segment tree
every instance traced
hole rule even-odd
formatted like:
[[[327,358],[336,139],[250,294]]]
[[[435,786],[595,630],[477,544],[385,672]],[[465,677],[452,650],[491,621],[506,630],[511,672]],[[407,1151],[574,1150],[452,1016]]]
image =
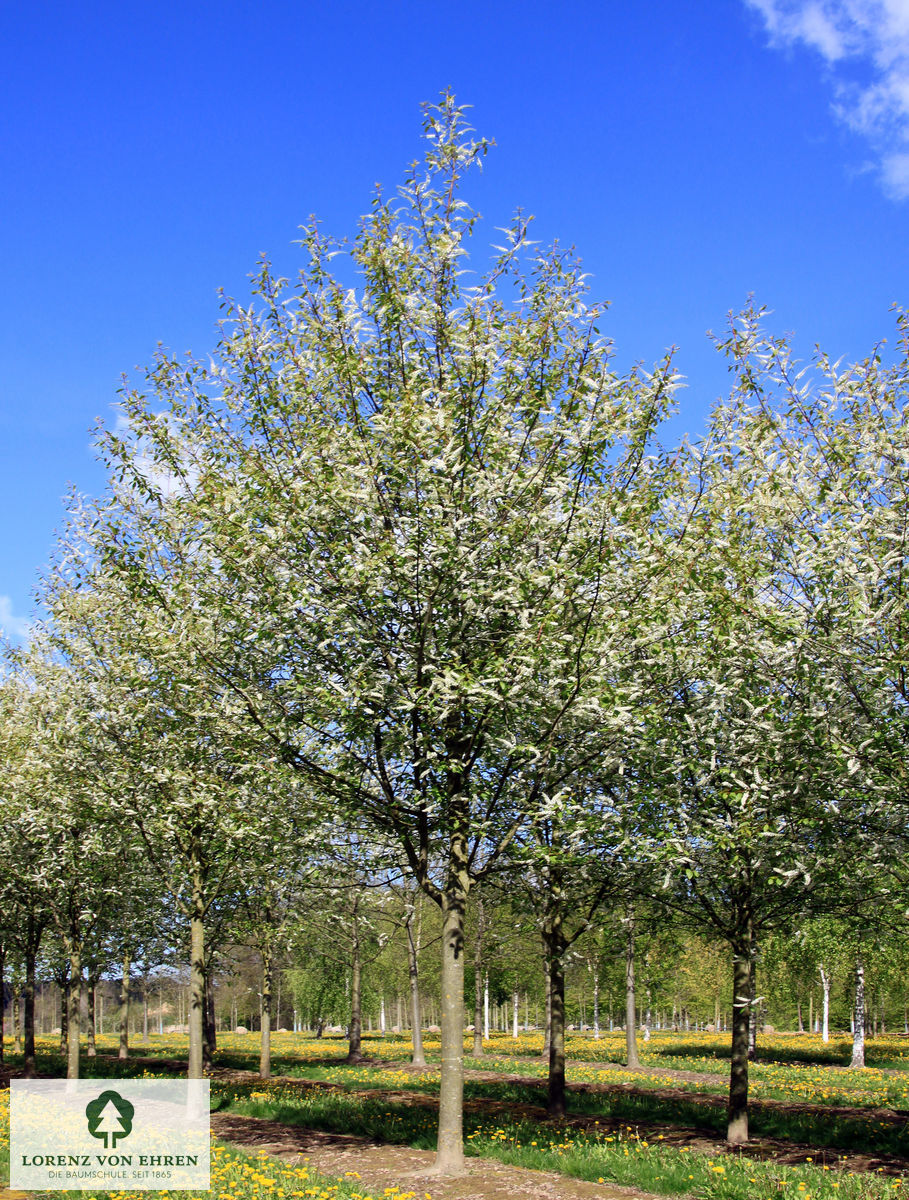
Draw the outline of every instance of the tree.
[[[442,1074],[437,1165],[443,1172],[462,1169],[464,921],[469,889],[497,868],[504,849],[545,799],[552,743],[570,720],[606,729],[626,719],[621,705],[604,709],[601,664],[621,651],[656,568],[650,541],[662,461],[647,456],[648,439],[670,401],[674,379],[667,361],[652,373],[614,374],[578,264],[564,251],[537,252],[519,215],[490,271],[465,287],[463,265],[476,216],[459,194],[463,174],[485,154],[450,95],[426,111],[427,163],[411,172],[395,204],[377,197],[352,250],[362,287],[352,291],[330,276],[330,260],[341,248],[310,227],[303,240],[309,259],[292,297],[264,265],[254,289],[262,310],[235,307],[211,365],[161,357],[148,376],[150,394],[127,394],[122,405],[131,435],[104,439],[118,506],[103,523],[104,562],[138,602],[193,640],[203,621],[206,633],[190,656],[205,661],[213,689],[234,694],[238,717],[337,806],[397,841],[421,887],[443,912]]]

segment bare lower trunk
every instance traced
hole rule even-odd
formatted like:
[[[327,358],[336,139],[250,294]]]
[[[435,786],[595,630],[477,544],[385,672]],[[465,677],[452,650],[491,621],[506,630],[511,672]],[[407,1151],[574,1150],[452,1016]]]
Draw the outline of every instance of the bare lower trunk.
[[[119,1020],[119,1041],[118,1058],[123,1061],[129,1058],[129,1000],[131,977],[131,957],[130,950],[126,949],[123,954],[121,978]]]
[[[407,935],[408,965],[410,988],[412,1040],[412,1064],[421,1066],[426,1065],[422,1039],[422,1019],[419,989],[419,971],[418,954],[420,946],[422,919],[415,933],[413,926],[416,905],[412,903],[409,907],[405,924]]]
[[[19,979],[14,978],[13,983],[12,1001],[13,1049],[15,1054],[21,1054],[23,1047],[21,1016],[21,985]]]
[[[564,1116],[567,1110],[565,1083],[565,1015],[564,936],[560,911],[556,907],[550,914],[547,936],[550,1013],[548,1086],[547,1093],[547,1115],[554,1117]]]
[[[205,951],[203,879],[199,856],[194,847],[193,859],[195,863],[192,878],[192,893],[190,919],[190,983],[189,1044],[187,1079],[199,1079],[203,1077],[203,1024],[205,997]],[[194,840],[198,842],[202,832],[198,832]]]
[[[855,981],[855,998],[853,1044],[850,1067],[860,1069],[865,1067],[865,992],[864,967],[862,959],[858,958],[856,962]]]
[[[88,980],[87,991],[87,1057],[96,1057],[96,985],[94,977],[90,976]]]
[[[599,1040],[600,1036],[599,988],[599,975],[597,970],[593,971],[593,1028],[594,1038]]]
[[[25,986],[24,997],[23,1030],[24,1073],[26,1078],[34,1077],[36,1069],[35,1032],[36,954],[33,950],[25,955]]]
[[[640,1067],[636,1033],[635,959],[635,929],[633,912],[629,910],[627,918],[625,989],[626,1001],[625,1005],[626,1043],[626,1063],[629,1068],[635,1069]]]
[[[358,907],[359,902],[355,897],[352,918],[350,1014],[348,1063],[361,1063],[362,1057],[361,971],[361,954],[359,932]]]
[[[733,948],[733,1020],[728,1115],[727,1141],[732,1144],[742,1144],[748,1141],[748,1070],[752,972],[749,940]]]
[[[262,976],[260,1046],[259,1078],[269,1078],[271,1074],[271,1016],[272,994],[272,960],[271,945],[267,938],[262,951]],[[358,972],[355,1008],[357,1024],[356,1038],[359,1044],[359,961],[357,961]],[[353,1046],[353,1024],[352,1022],[351,1039],[351,1049]],[[349,1056],[347,1061],[352,1061]]]
[[[441,1037],[441,1069],[438,1138],[434,1170],[440,1174],[456,1174],[464,1171],[463,1125],[464,945],[464,914],[467,891],[466,866],[466,838],[452,838],[452,867],[442,906]]]
[[[67,939],[67,947],[70,966],[70,975],[68,993],[68,1034],[67,1079],[78,1079],[80,1066],[80,1019],[82,980],[81,949],[76,939]]]
[[[829,1042],[829,1004],[831,981],[829,974],[825,971],[824,967],[820,967],[819,969],[823,992],[822,1007],[822,1040],[825,1044]]]
[[[551,978],[549,960],[549,951],[544,938],[544,956],[543,960],[544,966],[545,1005],[544,1024],[544,1036],[542,1056],[548,1060],[551,1040],[552,1022],[552,1011]]]
[[[512,1039],[517,1040],[519,1036],[519,994],[516,986],[514,987],[512,999]]]
[[[477,904],[477,933],[474,950],[474,1019],[473,1052],[474,1057],[482,1057],[484,1033],[481,1022],[483,1013],[482,1008],[483,1000],[482,975],[482,959],[484,924],[484,912],[482,898]]]

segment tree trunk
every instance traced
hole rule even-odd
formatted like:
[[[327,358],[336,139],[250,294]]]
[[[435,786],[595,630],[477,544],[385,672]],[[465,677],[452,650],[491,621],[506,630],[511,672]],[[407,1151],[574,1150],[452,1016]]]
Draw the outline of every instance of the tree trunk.
[[[67,1079],[78,1079],[80,1064],[80,1031],[82,976],[81,949],[77,940],[66,938],[70,968],[70,975],[68,993],[68,1034]],[[32,1007],[35,1002],[32,997]]]
[[[554,1117],[564,1116],[567,1110],[565,1083],[565,978],[564,971],[565,941],[561,911],[562,897],[559,881],[550,878],[551,889],[544,928],[544,935],[546,941],[550,1007],[549,1053],[547,1103],[547,1115]]]
[[[143,977],[143,1044],[147,1045],[149,1034],[149,991],[148,968],[148,963],[146,962]]]
[[[119,1019],[119,1039],[118,1060],[124,1060],[129,1058],[129,999],[131,979],[131,954],[128,947],[123,953],[121,977]]]
[[[271,1077],[271,1020],[272,990],[272,949],[270,939],[267,934],[262,949],[262,971],[260,1053],[259,1076],[264,1079]],[[359,1019],[359,947],[357,944],[357,972],[356,995],[351,1026],[351,1051],[353,1051],[355,1035],[358,1049],[360,1036]],[[354,1032],[354,1018],[356,1022],[356,1036]],[[356,1061],[348,1055],[348,1061]]]
[[[804,1027],[802,1013],[802,1007],[801,998],[797,998],[797,1024],[799,1033],[804,1033]],[[810,1029],[811,1019],[810,998],[809,1001],[809,1031]]]
[[[4,1059],[4,1043],[6,998],[5,989],[5,956],[3,943],[0,940],[0,1067],[2,1067]]]
[[[189,1046],[187,1072],[187,1079],[199,1079],[203,1077],[203,1023],[205,996],[205,949],[203,877],[200,851],[201,831],[197,831],[193,838],[192,855],[193,866],[192,875],[192,892],[190,922],[190,985]]]
[[[855,981],[855,997],[853,1043],[852,1054],[850,1068],[861,1069],[865,1067],[865,992],[864,967],[862,959],[858,957],[856,962]]]
[[[412,1044],[413,1045],[412,1064],[424,1066],[426,1062],[422,1039],[422,1019],[419,990],[418,955],[421,938],[421,919],[414,936],[413,922],[415,913],[415,902],[411,902],[408,908],[405,923],[407,936],[408,966],[410,987],[411,1009]]]
[[[358,916],[359,898],[355,898],[353,903],[352,920],[351,964],[351,983],[350,1000],[351,1010],[349,1034],[349,1048],[347,1058],[347,1063],[356,1064],[363,1061],[362,1048],[361,978],[361,953]]]
[[[552,1028],[552,1000],[550,958],[548,944],[544,937],[544,954],[543,958],[544,970],[545,1002],[544,1029],[544,1036],[542,1056],[548,1061],[550,1049]]]
[[[483,901],[479,898],[477,908],[477,934],[474,949],[474,1016],[473,1057],[482,1057],[484,1050],[483,1045],[484,1035],[482,1023],[482,1006],[483,1000],[482,977],[482,959],[484,924],[484,914]]]
[[[822,986],[822,1040],[825,1044],[829,1042],[829,1005],[831,982],[831,978],[822,965],[819,970]]]
[[[12,987],[12,1016],[13,1052],[18,1055],[22,1052],[23,1044],[21,1021],[21,985],[19,980],[14,976]]]
[[[24,1073],[26,1078],[33,1078],[36,1072],[35,1029],[35,999],[36,987],[35,982],[37,949],[31,946],[25,955],[25,980],[23,1026]]]
[[[594,1036],[598,1042],[600,1039],[600,972],[594,970]]]
[[[749,1035],[752,983],[751,938],[733,947],[733,1018],[727,1136],[729,1144],[745,1144],[748,1139],[748,1079]]]
[[[90,974],[87,983],[87,1057],[96,1057],[96,984],[94,976]]]
[[[516,983],[515,985],[512,998],[512,1039],[517,1040],[519,1036],[519,995]]]
[[[489,1016],[489,980],[488,971],[484,973],[484,992],[483,1029],[483,1035],[484,1041],[489,1040],[490,1031]]]
[[[463,834],[453,834],[451,840],[449,875],[442,900],[441,1039],[441,1070],[437,1151],[433,1170],[440,1174],[456,1174],[464,1171],[463,1136],[464,936],[465,907],[469,883],[467,875],[467,841]]]
[[[626,1018],[626,1062],[628,1067],[632,1069],[640,1068],[636,1034],[635,966],[635,928],[633,911],[629,910],[626,918],[627,926],[625,986],[626,998],[625,1010]]]
[[[215,1025],[215,1013],[213,975],[213,963],[210,955],[206,954],[204,980],[202,1053],[203,1063],[203,1070],[209,1070],[212,1066],[217,1044]]]
[[[60,1048],[61,1054],[66,1055],[68,1050],[68,976],[63,983],[58,985],[60,994],[61,1023],[60,1028]]]

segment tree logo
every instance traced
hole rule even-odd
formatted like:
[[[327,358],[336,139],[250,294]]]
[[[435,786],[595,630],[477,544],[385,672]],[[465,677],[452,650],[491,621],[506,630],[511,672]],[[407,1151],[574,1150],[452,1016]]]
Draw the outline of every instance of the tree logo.
[[[88,1104],[85,1111],[90,1134],[94,1137],[104,1140],[104,1149],[115,1149],[118,1140],[127,1137],[132,1129],[132,1120],[135,1112],[133,1104],[112,1090],[106,1090]]]

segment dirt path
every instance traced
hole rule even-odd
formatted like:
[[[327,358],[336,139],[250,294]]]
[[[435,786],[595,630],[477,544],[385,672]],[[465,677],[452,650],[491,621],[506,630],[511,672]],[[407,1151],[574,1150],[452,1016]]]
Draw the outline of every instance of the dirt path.
[[[532,1170],[506,1165],[488,1159],[468,1158],[468,1174],[453,1178],[439,1178],[430,1173],[434,1152],[373,1142],[369,1139],[351,1135],[307,1130],[263,1119],[216,1113],[212,1117],[212,1133],[250,1153],[260,1151],[295,1164],[307,1163],[314,1171],[334,1178],[353,1177],[379,1195],[393,1184],[415,1192],[421,1200],[516,1200],[529,1196],[544,1200],[655,1200],[650,1194],[612,1184],[597,1184],[550,1172]]]

